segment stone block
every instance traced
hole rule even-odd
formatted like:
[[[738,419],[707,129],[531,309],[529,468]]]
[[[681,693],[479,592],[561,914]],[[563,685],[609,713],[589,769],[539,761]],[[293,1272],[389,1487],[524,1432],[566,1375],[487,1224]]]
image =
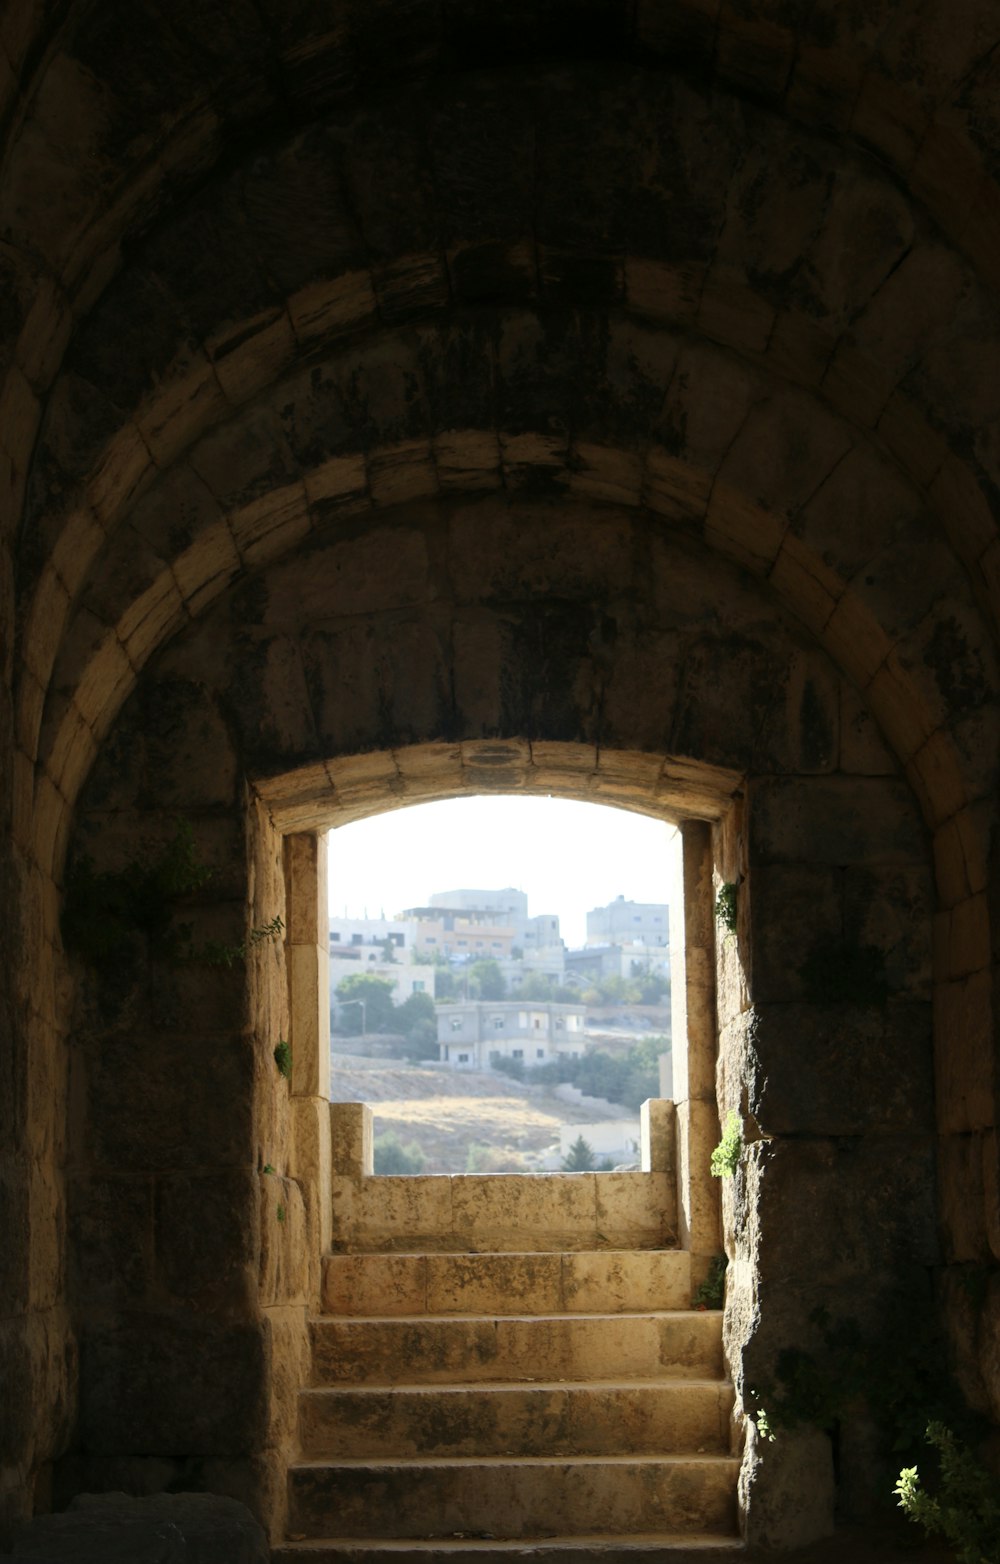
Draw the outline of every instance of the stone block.
[[[661,1247],[675,1240],[678,1228],[676,1174],[671,1170],[659,1172],[635,1172],[603,1173],[596,1176],[596,1231],[606,1244],[620,1249]]]
[[[147,1177],[126,1176],[78,1178],[69,1187],[70,1266],[75,1296],[86,1301],[89,1307],[118,1306],[144,1297],[153,1275],[153,1181]]]
[[[216,1310],[240,1310],[251,1306],[254,1292],[257,1242],[260,1220],[257,1180],[251,1169],[238,1168],[203,1174],[161,1174],[155,1185],[155,1245],[159,1284],[175,1299],[187,1305]]]
[[[93,1455],[114,1455],[153,1450],[163,1455],[227,1457],[246,1454],[262,1446],[266,1437],[268,1394],[268,1352],[265,1326],[231,1318],[222,1320],[197,1312],[169,1316],[134,1312],[107,1323],[91,1325],[82,1332],[80,1370],[80,1433],[86,1449]]]
[[[756,1012],[742,1071],[749,1084],[749,1107],[765,1135],[851,1135],[875,1132],[930,1133],[934,1128],[933,1073],[929,1004],[895,1002],[885,1005],[787,1003],[761,1006]]]
[[[61,1564],[215,1564],[223,1556],[229,1564],[268,1564],[270,1552],[267,1536],[248,1508],[234,1499],[206,1493],[157,1494],[146,1497],[132,1497],[122,1493],[78,1494],[64,1513],[38,1516],[16,1534],[12,1557],[47,1564],[58,1558]]]
[[[596,1209],[595,1174],[551,1175],[528,1178],[499,1175],[469,1175],[452,1178],[452,1233],[463,1248],[473,1241],[481,1248],[526,1249],[557,1247],[564,1241],[570,1247],[581,1247],[578,1233],[594,1234]]]
[[[859,1316],[888,1289],[898,1288],[902,1276],[921,1273],[939,1260],[934,1192],[932,1137],[906,1134],[805,1140],[783,1138],[752,1147],[744,1173],[747,1195],[756,1212],[759,1275],[779,1278],[795,1318],[783,1319],[780,1307],[769,1311],[770,1340],[795,1340],[812,1308],[823,1302],[832,1314]],[[835,1230],[838,1242],[831,1250],[829,1234]]]
[[[442,1247],[453,1233],[450,1180],[437,1178],[379,1176],[375,1178],[353,1178],[334,1174],[332,1186],[334,1248],[359,1247],[382,1250],[409,1249],[423,1245]]]
[[[935,1065],[938,1128],[943,1134],[992,1128],[995,1121],[996,1074],[991,1020],[993,995],[990,973],[981,972],[956,981],[936,984],[934,995]]]
[[[21,1462],[31,1447],[35,1432],[36,1389],[31,1338],[36,1328],[35,1323],[22,1314],[0,1320],[0,1381],[4,1385],[5,1413],[0,1422],[0,1458],[8,1468]]]
[[[847,869],[843,883],[844,926],[861,947],[871,947],[880,951],[885,984],[889,994],[916,1000],[930,999],[932,972],[931,925],[934,896],[933,876],[929,864],[870,867]]]
[[[649,1250],[641,1252],[565,1253],[561,1256],[562,1288],[562,1305],[566,1310],[598,1313],[641,1310],[688,1309],[691,1301],[691,1256],[686,1251]]]
[[[307,1214],[302,1192],[296,1181],[273,1175],[261,1175],[260,1238],[258,1293],[263,1306],[305,1302],[309,1296],[314,1256],[309,1253],[309,1239],[315,1240],[315,1234],[308,1233]]]
[[[984,1134],[975,1133],[963,1135],[952,1134],[939,1137],[937,1149],[937,1166],[940,1213],[944,1256],[947,1263],[981,1263],[990,1259],[984,1180]]]
[[[810,988],[817,961],[829,962],[842,945],[842,874],[835,868],[822,863],[778,863],[753,867],[749,881],[752,912],[748,953],[744,957],[755,1005],[794,1001],[813,997]]]
[[[720,1138],[718,1111],[714,1102],[691,1100],[677,1105],[679,1240],[681,1247],[696,1255],[715,1255],[722,1248],[721,1238],[718,1185],[709,1172],[711,1155]]]
[[[291,944],[286,947],[291,1024],[292,1068],[291,1089],[295,1096],[325,1096],[329,1090],[329,961],[326,951],[318,945]]]
[[[332,1163],[329,1102],[322,1098],[292,1098],[291,1105],[293,1128],[288,1172],[309,1192],[309,1198],[317,1203],[320,1226],[319,1240],[320,1252],[325,1254],[329,1246],[331,1235],[330,1225],[331,1219],[329,1195]]]
[[[25,1161],[10,1158],[0,1171],[0,1294],[5,1300],[5,1313],[14,1314],[25,1308],[29,1302],[31,1257],[31,1168]]]
[[[674,1103],[668,1099],[655,1098],[644,1101],[640,1109],[641,1163],[643,1171],[675,1175],[676,1165],[676,1117]]]
[[[324,1312],[341,1315],[372,1315],[381,1316],[419,1314],[428,1307],[427,1267],[442,1257],[404,1254],[332,1254],[324,1259],[322,1271],[322,1307]],[[436,1299],[434,1312],[443,1312]]]
[[[146,1037],[107,1035],[86,1056],[87,1134],[95,1164],[121,1169],[176,1171],[244,1163],[247,1146],[252,1144],[253,1060],[251,1045],[244,1036],[192,1031],[182,1034],[161,1032]]]
[[[484,1255],[427,1255],[426,1260],[426,1308],[429,1313],[539,1314],[559,1312],[561,1305],[561,1256],[553,1253],[510,1256]]]
[[[750,865],[764,861],[837,865],[923,863],[926,851],[922,824],[906,784],[892,777],[832,777],[768,780],[751,787],[748,805]]]
[[[373,1175],[373,1117],[371,1108],[362,1103],[344,1102],[330,1102],[329,1116],[332,1170],[334,1174],[359,1179]]]
[[[746,1542],[754,1547],[783,1551],[808,1545],[833,1534],[835,1487],[831,1440],[826,1433],[807,1429],[783,1431],[779,1439],[766,1444],[757,1437],[754,1425],[750,1422],[748,1444],[739,1477],[739,1506],[745,1517]]]

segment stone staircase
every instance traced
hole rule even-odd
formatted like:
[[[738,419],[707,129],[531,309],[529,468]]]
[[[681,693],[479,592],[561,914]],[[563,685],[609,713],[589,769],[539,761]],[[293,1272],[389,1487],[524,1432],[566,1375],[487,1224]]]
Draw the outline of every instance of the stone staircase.
[[[692,1311],[690,1255],[660,1247],[669,1193],[658,1173],[334,1180],[340,1249],[323,1260],[323,1313],[312,1322],[313,1383],[300,1394],[301,1457],[289,1471],[289,1540],[274,1554],[275,1564],[390,1564],[441,1557],[459,1564],[528,1555],[540,1562],[643,1554],[680,1564],[732,1558],[737,1551],[736,1488],[739,1463],[730,1446],[731,1388],[724,1379],[720,1312]]]

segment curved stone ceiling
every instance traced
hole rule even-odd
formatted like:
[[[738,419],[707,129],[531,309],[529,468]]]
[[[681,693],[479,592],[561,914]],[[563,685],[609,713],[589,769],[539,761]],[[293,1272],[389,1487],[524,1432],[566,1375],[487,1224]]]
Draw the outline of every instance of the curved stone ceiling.
[[[889,8],[852,32],[842,6],[811,14],[794,35],[764,8],[644,7],[619,27],[604,8],[563,6],[561,33],[525,33],[511,55],[558,53],[576,19],[580,54],[619,57],[518,73],[479,67],[498,39],[473,6],[410,8],[394,32],[391,7],[335,7],[316,34],[306,13],[227,15],[238,49],[202,15],[155,12],[136,54],[136,18],[105,4],[71,9],[60,27],[30,43],[9,19],[24,95],[11,117],[1,188],[11,217],[4,255],[14,287],[4,419],[15,503],[23,501],[18,580],[22,654],[18,736],[43,788],[70,805],[106,730],[147,659],[237,578],[315,533],[369,524],[396,504],[492,489],[547,491],[555,505],[602,500],[635,508],[650,526],[686,529],[760,579],[863,691],[937,830],[993,789],[996,713],[992,705],[1000,552],[990,503],[1000,479],[996,303],[989,293],[990,223],[989,12],[969,5],[943,39]]]

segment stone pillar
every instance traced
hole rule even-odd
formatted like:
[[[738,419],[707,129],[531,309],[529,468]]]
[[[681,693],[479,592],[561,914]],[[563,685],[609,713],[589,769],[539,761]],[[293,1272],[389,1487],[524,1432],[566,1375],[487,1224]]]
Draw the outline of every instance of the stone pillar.
[[[294,1126],[292,1172],[312,1193],[317,1205],[320,1250],[325,1253],[330,1244],[332,1229],[329,1093],[330,1083],[328,906],[327,885],[327,839],[323,833],[303,833],[286,836],[284,848],[288,914],[286,940],[292,1057],[291,1094]]]
[[[711,1154],[720,1137],[716,1093],[715,933],[712,874],[713,868],[711,829],[706,822],[688,821],[681,826],[683,901],[677,913],[671,906],[672,985],[671,998],[674,1053],[679,1241],[692,1255],[692,1277],[696,1285],[705,1277],[710,1259],[721,1250],[718,1188],[709,1171]]]

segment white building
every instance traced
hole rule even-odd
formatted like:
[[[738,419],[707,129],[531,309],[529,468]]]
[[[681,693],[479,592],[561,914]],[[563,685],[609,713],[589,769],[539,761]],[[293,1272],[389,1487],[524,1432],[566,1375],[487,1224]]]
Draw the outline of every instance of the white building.
[[[669,946],[669,908],[667,904],[637,903],[620,896],[603,907],[593,909],[587,913],[587,946],[613,945],[624,947],[633,945],[666,950]]]
[[[501,962],[513,960],[516,966],[505,975],[515,986],[521,970],[545,972],[561,982],[565,947],[561,938],[559,916],[550,913],[528,916],[528,895],[510,886],[502,889],[464,888],[431,894],[428,905],[443,917],[452,919],[457,924],[464,919],[483,925],[491,924],[511,935],[504,948],[499,941],[493,950],[485,952]]]
[[[343,979],[359,972],[388,979],[394,983],[393,1001],[400,1005],[415,992],[427,992],[433,999],[435,991],[435,970],[433,966],[416,963],[415,925],[403,919],[362,919],[332,918],[329,931],[331,1008],[334,1018],[338,1015],[337,987]]]
[[[441,1061],[457,1069],[487,1069],[495,1056],[521,1061],[526,1068],[538,1067],[559,1055],[580,1056],[584,1050],[584,1026],[585,1008],[581,1005],[512,1000],[500,1001],[477,1001],[438,1005],[438,1038]]]

